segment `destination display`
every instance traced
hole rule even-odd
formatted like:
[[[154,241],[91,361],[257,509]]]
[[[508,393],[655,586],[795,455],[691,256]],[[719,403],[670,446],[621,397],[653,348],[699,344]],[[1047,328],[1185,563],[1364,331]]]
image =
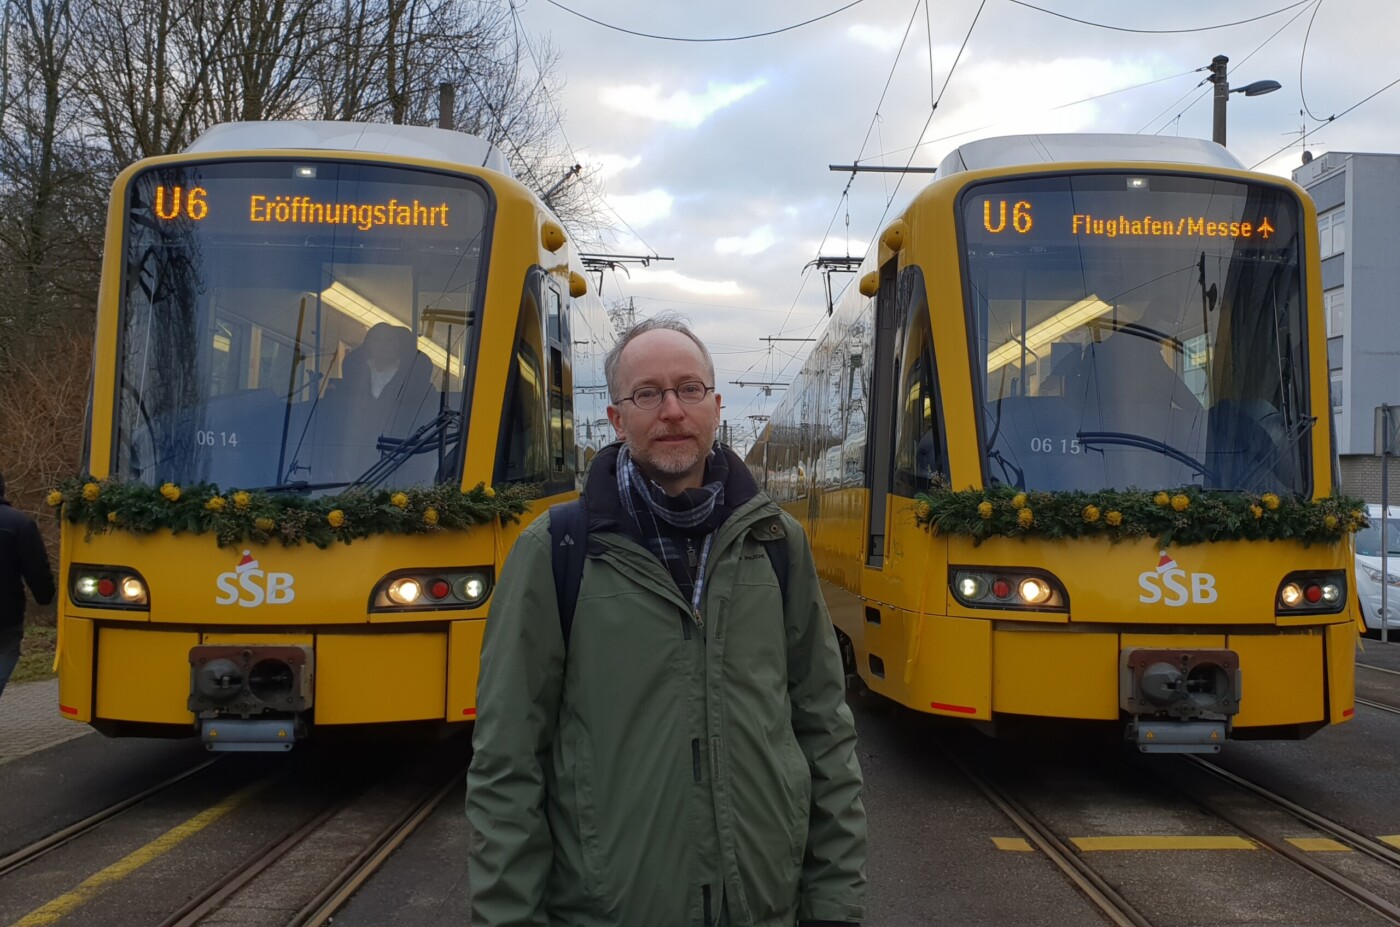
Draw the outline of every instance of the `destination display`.
[[[458,233],[480,224],[484,205],[480,185],[468,178],[377,165],[246,161],[190,165],[153,170],[132,184],[129,211],[132,221],[172,230],[216,227],[225,231],[305,233]]]
[[[1214,239],[1244,245],[1264,245],[1292,234],[1294,209],[1282,192],[1207,178],[1125,178],[1121,176],[1092,175],[1017,181],[974,188],[963,200],[964,229],[969,241],[990,243],[1009,240],[1116,240],[1126,243],[1163,239]],[[1153,189],[1151,180],[1171,188],[1166,190]]]

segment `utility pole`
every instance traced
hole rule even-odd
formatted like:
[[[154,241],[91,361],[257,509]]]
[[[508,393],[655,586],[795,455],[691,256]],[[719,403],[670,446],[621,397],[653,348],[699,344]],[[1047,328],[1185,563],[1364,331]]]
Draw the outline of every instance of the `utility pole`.
[[[1227,70],[1228,56],[1216,55],[1209,66],[1210,76],[1206,79],[1214,85],[1213,131],[1212,140],[1224,147],[1227,139],[1226,122],[1226,112],[1229,93],[1242,93],[1248,97],[1263,95],[1280,89],[1281,85],[1277,81],[1265,79],[1252,82],[1242,87],[1231,90],[1227,80]]]
[[[455,85],[450,82],[440,82],[439,87],[439,115],[438,124],[439,128],[450,130],[454,128],[455,98]]]
[[[1229,90],[1227,79],[1228,56],[1218,55],[1212,59],[1209,81],[1214,84],[1213,128],[1212,139],[1222,146],[1226,145],[1227,132],[1226,127],[1226,112]]]

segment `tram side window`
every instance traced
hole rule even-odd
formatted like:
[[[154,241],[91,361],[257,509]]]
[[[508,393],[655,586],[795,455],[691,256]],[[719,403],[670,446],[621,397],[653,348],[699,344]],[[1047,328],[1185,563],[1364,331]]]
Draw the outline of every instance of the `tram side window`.
[[[545,482],[550,475],[549,440],[544,371],[537,350],[523,341],[517,344],[502,432],[503,445],[498,464],[498,478],[505,482]]]
[[[913,304],[906,316],[902,381],[899,385],[899,412],[896,443],[894,493],[905,496],[930,489],[939,475],[947,473],[947,459],[941,425],[941,412],[926,301],[922,286],[915,286]]]

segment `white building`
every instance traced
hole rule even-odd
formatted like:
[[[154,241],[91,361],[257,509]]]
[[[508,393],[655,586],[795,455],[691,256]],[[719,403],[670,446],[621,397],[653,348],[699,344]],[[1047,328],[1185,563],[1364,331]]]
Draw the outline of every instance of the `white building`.
[[[1380,458],[1375,456],[1375,408],[1381,404],[1400,405],[1400,154],[1327,152],[1293,170],[1293,179],[1307,190],[1317,206],[1321,236],[1322,275],[1328,334],[1327,356],[1343,492],[1374,502],[1380,502]],[[1390,458],[1389,498],[1400,499],[1400,460]]]

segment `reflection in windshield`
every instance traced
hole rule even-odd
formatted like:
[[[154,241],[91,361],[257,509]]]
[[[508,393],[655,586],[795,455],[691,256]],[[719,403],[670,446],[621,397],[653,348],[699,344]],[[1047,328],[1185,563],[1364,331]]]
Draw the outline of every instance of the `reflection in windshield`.
[[[357,484],[421,485],[459,478],[464,428],[464,374],[471,347],[485,234],[486,195],[471,179],[358,164],[255,161],[156,168],[136,180],[129,205],[115,476],[154,485],[164,481],[319,492]]]
[[[1310,483],[1306,435],[1315,421],[1305,400],[1304,325],[1296,201],[1283,191],[1212,179],[1114,174],[1034,179],[972,187],[963,199],[971,316],[982,361],[983,432],[989,477],[1025,489],[1088,490],[1190,486],[1263,492],[1306,492]]]

